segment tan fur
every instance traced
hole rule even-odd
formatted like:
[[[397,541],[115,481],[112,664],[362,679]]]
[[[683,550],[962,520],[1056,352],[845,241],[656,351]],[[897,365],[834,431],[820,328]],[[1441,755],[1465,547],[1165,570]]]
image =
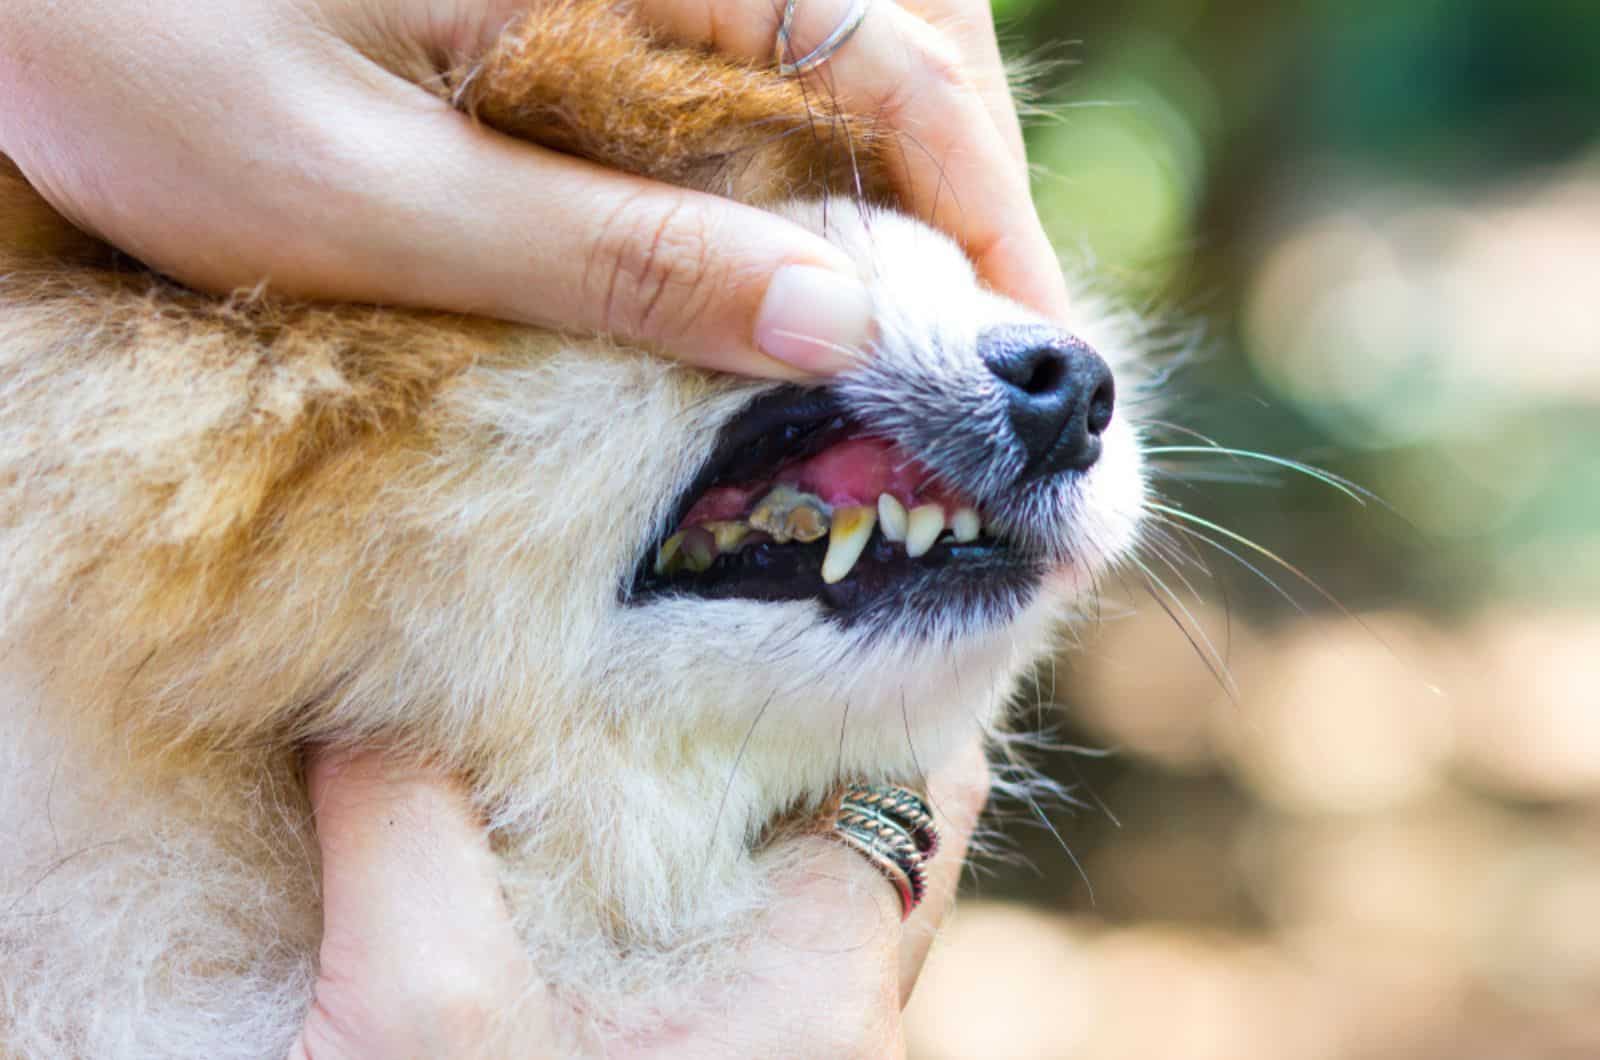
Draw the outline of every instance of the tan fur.
[[[464,775],[492,821],[506,891],[528,949],[569,1007],[574,1038],[649,1024],[693,982],[710,1005],[730,948],[757,929],[770,869],[757,841],[776,816],[817,806],[843,777],[911,778],[996,721],[1018,676],[1081,587],[1133,541],[1143,488],[1133,431],[1119,419],[1101,463],[1064,501],[1074,568],[1001,629],[934,628],[920,638],[868,637],[831,626],[811,603],[619,603],[634,563],[727,418],[761,387],[688,370],[612,344],[434,313],[289,304],[260,291],[219,300],[194,294],[85,237],[55,215],[5,162],[0,176],[0,833],[15,839],[0,859],[0,1050],[31,1057],[280,1056],[306,1004],[316,941],[315,856],[295,756],[305,742],[379,742],[429,757]],[[859,203],[850,151],[874,144],[868,125],[824,120],[791,81],[652,39],[612,2],[563,0],[517,25],[469,78],[443,87],[497,128],[618,167],[767,205],[831,238],[855,258],[874,293],[883,334],[878,360],[922,392],[961,394],[982,324],[1035,318],[981,288],[956,247],[913,221]],[[1112,319],[1084,317],[1078,330],[1115,361],[1126,361],[1134,339]],[[826,207],[795,193],[848,192]],[[861,171],[869,200],[881,192],[869,163]]]

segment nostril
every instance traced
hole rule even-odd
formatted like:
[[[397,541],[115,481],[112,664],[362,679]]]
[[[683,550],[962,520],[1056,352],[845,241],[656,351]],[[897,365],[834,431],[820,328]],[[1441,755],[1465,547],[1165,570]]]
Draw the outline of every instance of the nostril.
[[[1096,387],[1090,398],[1087,415],[1086,426],[1089,433],[1096,436],[1102,435],[1111,423],[1115,402],[1114,384],[1109,377]]]
[[[1059,389],[1067,370],[1065,359],[1056,351],[1049,349],[1031,351],[1034,355],[1030,364],[1025,363],[1026,378],[1016,385],[1024,392],[1032,396],[1038,397],[1050,395]]]
[[[1030,397],[1047,398],[1059,391],[1070,368],[1066,354],[1052,345],[1037,343],[1020,343],[985,350],[985,361],[991,373],[1012,389]]]
[[[1025,458],[1018,481],[1049,477],[1063,472],[1086,471],[1100,458],[1101,436],[1112,423],[1115,400],[1114,382],[1108,366],[1087,344],[1075,337],[1046,326],[1032,325],[994,328],[979,335],[979,352],[986,366],[1001,386],[1010,437],[1020,447]]]

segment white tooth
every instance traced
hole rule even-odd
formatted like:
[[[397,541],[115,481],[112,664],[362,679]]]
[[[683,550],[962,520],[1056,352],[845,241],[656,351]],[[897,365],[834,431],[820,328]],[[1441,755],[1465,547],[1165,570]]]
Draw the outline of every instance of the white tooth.
[[[908,555],[914,558],[922,556],[934,545],[944,528],[945,519],[942,507],[937,504],[926,504],[910,510],[905,546]]]
[[[955,512],[951,519],[951,526],[955,539],[959,542],[970,542],[975,540],[980,536],[981,522],[978,513],[970,507],[961,507]]]
[[[893,496],[885,493],[880,495],[877,502],[878,518],[883,536],[888,541],[897,543],[905,541],[908,523],[908,514],[904,506]]]
[[[821,570],[822,579],[827,584],[837,583],[849,574],[865,549],[877,520],[877,515],[873,508],[852,506],[834,509],[828,547]]]

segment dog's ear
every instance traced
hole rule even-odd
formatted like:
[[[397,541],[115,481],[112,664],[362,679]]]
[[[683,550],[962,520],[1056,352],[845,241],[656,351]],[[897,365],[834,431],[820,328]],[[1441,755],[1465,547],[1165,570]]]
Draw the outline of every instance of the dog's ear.
[[[673,44],[653,35],[626,7],[611,0],[560,0],[540,6],[510,25],[483,59],[454,79],[453,101],[488,125],[503,132],[615,168],[757,204],[810,192],[883,196],[884,181],[877,161],[882,139],[870,121],[846,115],[775,70],[725,59],[705,50]]]

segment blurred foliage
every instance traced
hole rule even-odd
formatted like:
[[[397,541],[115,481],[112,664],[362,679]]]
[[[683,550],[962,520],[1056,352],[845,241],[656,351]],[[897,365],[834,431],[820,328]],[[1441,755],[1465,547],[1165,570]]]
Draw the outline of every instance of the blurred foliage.
[[[1026,865],[978,875],[912,1026],[914,1057],[1600,1057],[1600,5],[1588,0],[1421,0],[1405,5],[1366,0],[994,0],[1009,51],[1032,59],[1044,114],[1028,130],[1041,212],[1060,246],[1138,303],[1166,306],[1179,336],[1205,331],[1163,393],[1160,418],[1228,446],[1314,464],[1382,498],[1362,505],[1316,478],[1241,457],[1163,458],[1156,488],[1171,502],[1283,559],[1208,530],[1261,574],[1204,543],[1174,573],[1153,549],[1143,559],[1175,592],[1132,590],[1029,690],[1059,742],[1115,753],[1048,752],[1042,765],[1083,804],[1051,815],[1060,840],[1020,808],[1008,836]],[[1152,431],[1157,443],[1204,445],[1167,426]]]
[[[1540,184],[1600,180],[1600,5],[1572,0],[1382,3],[1146,1],[1127,4],[999,0],[995,7],[1013,52],[1041,64],[1047,117],[1029,131],[1041,210],[1058,241],[1139,298],[1159,290],[1175,313],[1210,323],[1201,364],[1168,389],[1174,420],[1229,444],[1309,461],[1372,489],[1396,509],[1392,517],[1349,506],[1313,481],[1280,476],[1270,489],[1181,489],[1201,513],[1292,556],[1347,605],[1412,602],[1448,612],[1508,594],[1581,603],[1600,594],[1600,421],[1591,414],[1600,394],[1600,293],[1600,197],[1566,205],[1586,239],[1557,263],[1539,261],[1538,231],[1499,254],[1531,289],[1553,270],[1564,290],[1502,291],[1492,233],[1467,249],[1475,209],[1513,225]],[[1535,359],[1577,361],[1574,385],[1519,386],[1514,375]],[[1503,333],[1481,338],[1491,307],[1452,317],[1445,298],[1504,302]],[[1320,224],[1323,240],[1266,276],[1274,255]],[[1590,300],[1566,311],[1586,318],[1552,327],[1549,302]],[[1278,606],[1274,593],[1244,588],[1240,606]],[[1285,289],[1297,273],[1313,291]],[[1551,204],[1548,227],[1565,223]]]

